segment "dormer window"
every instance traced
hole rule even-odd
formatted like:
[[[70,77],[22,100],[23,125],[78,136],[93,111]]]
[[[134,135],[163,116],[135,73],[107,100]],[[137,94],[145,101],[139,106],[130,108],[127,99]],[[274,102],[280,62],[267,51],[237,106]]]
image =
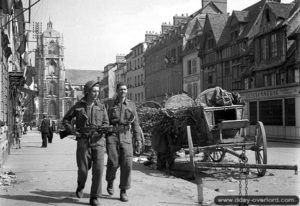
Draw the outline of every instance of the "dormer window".
[[[268,9],[266,9],[266,13],[265,14],[267,22],[270,22],[270,10]]]
[[[208,49],[213,49],[214,45],[214,42],[213,37],[209,36],[211,37],[208,37],[207,43],[208,45]]]
[[[239,34],[239,31],[235,30],[236,31],[232,31],[231,34],[231,39],[232,41],[238,38]]]

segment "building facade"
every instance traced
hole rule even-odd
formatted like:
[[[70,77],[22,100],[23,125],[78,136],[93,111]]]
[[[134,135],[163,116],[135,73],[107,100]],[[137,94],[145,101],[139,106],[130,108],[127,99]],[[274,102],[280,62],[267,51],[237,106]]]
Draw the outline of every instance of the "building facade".
[[[0,82],[0,168],[1,168],[14,143],[14,139],[17,132],[16,125],[22,123],[23,119],[25,105],[25,101],[29,95],[27,95],[26,90],[23,89],[26,82],[26,67],[28,63],[25,58],[26,54],[26,23],[23,11],[23,1],[19,1],[11,1],[1,2],[0,7],[0,20],[1,30],[0,37],[1,41],[0,50],[0,75],[1,73]]]
[[[50,20],[47,24],[47,28],[37,39],[37,46],[35,64],[37,71],[39,94],[35,101],[36,105],[36,121],[38,125],[45,114],[51,115],[54,120],[58,120],[62,118],[65,112],[65,79],[64,56],[63,38],[60,33],[53,29],[53,24]]]
[[[156,33],[150,32],[146,32],[145,37],[145,41],[134,46],[131,50],[131,51],[126,57],[127,70],[126,75],[126,82],[128,86],[128,98],[136,102],[145,102],[146,97],[145,96],[145,65],[144,54],[147,48],[149,43],[153,41],[153,39],[157,37]]]
[[[278,2],[267,2],[264,6],[260,14],[258,32],[254,39],[254,63],[250,74],[244,80],[245,90],[240,92],[246,98],[250,121],[253,125],[257,121],[263,121],[268,138],[283,139],[289,139],[300,140],[300,78],[299,55],[299,35],[300,15],[299,0],[296,4],[292,3],[288,4],[282,4]]]
[[[116,77],[116,70],[117,70],[126,66],[126,64],[125,55],[117,55],[116,57],[116,61],[115,63],[111,63],[105,66],[104,69],[103,74],[103,78],[100,83],[100,97],[103,101],[107,101],[115,97],[116,93],[116,82],[117,84]],[[117,74],[119,74],[118,71]]]
[[[299,139],[300,135],[299,130],[299,102],[299,63],[297,55],[298,47],[298,28],[300,19],[299,14],[299,0],[286,4],[281,3],[280,0],[268,1],[262,0],[241,11],[233,11],[231,15],[226,22],[219,40],[212,34],[214,30],[212,26],[204,28],[203,35],[203,40],[199,54],[202,63],[202,67],[204,74],[204,89],[219,86],[230,91],[238,91],[244,98],[246,102],[246,116],[250,121],[251,126],[249,134],[253,136],[256,122],[261,120],[264,124],[268,138],[287,139]],[[211,21],[208,17],[205,24],[212,25]],[[210,39],[214,40],[210,44]]]
[[[200,62],[195,52],[193,55],[193,48],[186,49],[186,46],[197,48],[197,43],[201,29],[201,25],[204,21],[203,19],[207,13],[213,13],[220,14],[227,13],[227,1],[225,0],[208,1],[202,0],[202,8],[191,15],[180,15],[182,16],[175,15],[173,18],[173,24],[169,24],[163,23],[161,27],[161,34],[149,46],[145,54],[145,76],[146,100],[153,100],[162,103],[167,96],[174,95],[179,93],[188,92],[192,96],[196,96],[200,91],[200,84],[201,80],[200,75]],[[193,74],[189,73],[189,68],[194,67]],[[185,51],[184,56],[183,51]]]

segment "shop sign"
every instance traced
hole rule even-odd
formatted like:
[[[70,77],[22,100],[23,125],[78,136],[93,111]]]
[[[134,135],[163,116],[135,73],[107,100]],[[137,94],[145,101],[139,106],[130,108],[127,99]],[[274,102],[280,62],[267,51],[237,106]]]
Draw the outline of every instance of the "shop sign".
[[[252,92],[241,94],[243,96],[247,99],[252,99],[268,97],[275,97],[283,95],[289,95],[298,94],[299,90],[298,92],[299,89],[294,88],[291,88],[287,89],[280,89],[268,90],[264,90]]]
[[[184,83],[189,83],[194,82],[199,80],[199,76],[193,76],[189,77],[185,77],[184,79]]]

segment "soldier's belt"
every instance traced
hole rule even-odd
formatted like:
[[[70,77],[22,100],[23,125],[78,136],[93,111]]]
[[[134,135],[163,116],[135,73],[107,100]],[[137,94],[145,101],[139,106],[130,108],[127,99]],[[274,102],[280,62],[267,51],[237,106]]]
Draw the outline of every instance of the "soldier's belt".
[[[113,126],[112,133],[121,133],[126,132],[130,130],[130,126],[124,125],[115,125],[117,126]]]

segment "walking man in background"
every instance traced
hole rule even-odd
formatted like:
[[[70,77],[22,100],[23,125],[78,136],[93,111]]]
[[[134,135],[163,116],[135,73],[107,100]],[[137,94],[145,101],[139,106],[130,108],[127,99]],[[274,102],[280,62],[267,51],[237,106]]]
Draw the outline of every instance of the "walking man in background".
[[[108,157],[107,164],[106,180],[108,185],[107,186],[107,192],[111,195],[115,194],[114,193],[113,183],[116,177],[116,171],[120,165],[120,200],[126,202],[128,201],[128,197],[125,191],[130,188],[131,178],[132,161],[133,153],[133,135],[137,142],[138,148],[142,147],[141,146],[141,136],[136,108],[135,103],[131,101],[126,98],[127,94],[127,86],[123,83],[118,83],[117,88],[117,95],[116,99],[112,103],[112,105],[109,105],[108,112],[110,124],[114,126],[114,132],[107,135],[106,145]]]
[[[53,123],[54,125],[54,121],[52,120],[52,116],[49,116],[50,128],[49,130],[48,143],[52,143],[53,137],[54,127]]]
[[[50,121],[45,114],[43,117],[43,120],[41,122],[40,130],[42,138],[42,147],[46,148],[47,146],[47,140],[50,134]]]
[[[92,167],[92,182],[90,194],[90,205],[96,206],[100,205],[99,199],[102,193],[102,178],[104,166],[105,135],[92,130],[92,126],[109,126],[108,115],[105,106],[97,99],[99,91],[98,82],[88,81],[84,87],[84,97],[75,104],[66,114],[63,119],[63,124],[67,130],[76,135],[77,145],[76,157],[78,169],[77,187],[76,196],[79,198],[83,197],[83,189],[84,189],[88,174],[88,170]],[[75,117],[75,126],[76,130],[73,129],[72,120],[74,121]]]

